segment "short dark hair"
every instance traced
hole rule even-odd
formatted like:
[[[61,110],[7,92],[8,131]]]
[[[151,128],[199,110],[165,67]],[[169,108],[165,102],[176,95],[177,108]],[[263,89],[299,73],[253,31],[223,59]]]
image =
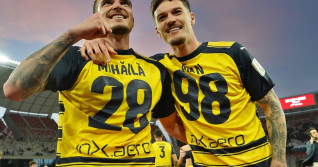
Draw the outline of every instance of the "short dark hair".
[[[310,131],[315,130],[317,129],[313,127],[310,127],[307,131],[307,133],[310,137],[311,135]]]
[[[150,8],[153,19],[155,20],[154,11],[155,13],[155,11],[162,2],[166,0],[152,0],[151,4],[151,8]],[[182,1],[183,5],[191,12],[191,9],[190,4],[188,0],[179,0]],[[167,1],[171,1],[173,0],[169,0]]]
[[[104,0],[95,0],[94,3],[93,9],[93,13],[94,13],[98,12],[99,8],[98,10],[99,6],[99,4]],[[132,6],[131,0],[127,0],[130,4]]]
[[[159,138],[163,136],[163,134],[161,130],[160,129],[156,129],[154,132],[154,136],[157,138]]]
[[[32,161],[29,162],[29,167],[30,167],[35,164],[36,164],[36,162],[32,160]]]

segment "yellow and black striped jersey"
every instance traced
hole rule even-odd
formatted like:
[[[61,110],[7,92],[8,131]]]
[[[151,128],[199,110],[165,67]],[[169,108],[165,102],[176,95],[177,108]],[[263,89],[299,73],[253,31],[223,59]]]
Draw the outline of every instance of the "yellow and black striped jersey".
[[[168,70],[172,79],[171,85],[176,104],[177,111],[185,127],[187,139],[192,148],[192,153],[196,166],[269,166],[271,159],[271,147],[265,134],[257,114],[255,101],[259,100],[265,96],[269,90],[273,88],[274,84],[266,72],[245,47],[235,42],[205,42],[191,54],[180,58],[167,54],[157,54],[153,58],[159,60]],[[153,117],[165,117],[171,113],[153,113]]]
[[[163,141],[158,141],[153,143],[153,147],[156,154],[155,166],[158,167],[169,167],[173,166],[172,158],[172,154],[175,154],[174,150],[171,144],[167,142]]]
[[[152,59],[140,55],[136,53],[131,49],[127,50],[117,50],[118,55],[112,57],[112,61],[105,66],[94,64],[93,61],[85,61],[80,55],[78,47],[72,47],[56,65],[50,75],[46,89],[59,92],[60,109],[58,126],[57,162],[56,166],[84,166],[88,167],[99,166],[154,166],[155,156],[151,142],[151,130],[150,123],[152,111],[161,111],[174,110],[172,94],[170,96],[171,89],[169,76],[166,71],[163,65]]]

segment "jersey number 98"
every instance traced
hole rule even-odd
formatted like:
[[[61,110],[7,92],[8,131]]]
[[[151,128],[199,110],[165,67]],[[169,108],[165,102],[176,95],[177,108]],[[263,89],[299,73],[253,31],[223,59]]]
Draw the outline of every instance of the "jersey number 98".
[[[173,75],[173,80],[176,94],[179,100],[184,103],[188,103],[189,107],[189,112],[185,110],[184,106],[180,106],[181,110],[184,115],[189,121],[193,121],[197,120],[200,116],[200,111],[207,122],[211,124],[221,124],[227,121],[230,115],[231,111],[230,104],[230,100],[225,96],[228,92],[228,88],[227,83],[225,79],[221,74],[217,73],[212,73],[201,76],[197,85],[196,80],[187,74],[180,70],[176,70]],[[219,105],[220,114],[215,114],[211,111],[213,110],[212,103],[218,101]],[[199,108],[199,87],[204,97],[201,101],[201,111]],[[211,81],[215,84],[217,91],[212,91],[210,87]],[[184,88],[181,82],[185,80],[188,82],[188,88]],[[182,90],[184,89],[188,89],[188,91]]]

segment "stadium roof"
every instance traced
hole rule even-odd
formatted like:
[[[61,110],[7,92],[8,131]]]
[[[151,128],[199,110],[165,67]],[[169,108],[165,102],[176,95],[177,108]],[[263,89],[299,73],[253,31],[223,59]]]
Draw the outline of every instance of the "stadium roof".
[[[19,111],[32,113],[41,114],[47,114],[58,113],[59,110],[58,105],[58,93],[56,92],[47,91],[40,93],[36,94],[21,102],[18,102],[12,101],[8,99],[4,96],[3,89],[3,85],[6,81],[16,65],[12,65],[14,64],[0,62],[0,87],[1,85],[0,94],[0,106],[8,109],[9,110]]]

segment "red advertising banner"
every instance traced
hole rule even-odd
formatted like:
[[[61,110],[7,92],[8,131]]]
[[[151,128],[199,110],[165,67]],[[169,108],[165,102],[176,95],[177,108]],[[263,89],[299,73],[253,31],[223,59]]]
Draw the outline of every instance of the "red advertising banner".
[[[315,102],[313,94],[305,94],[307,95],[295,96],[297,97],[292,97],[281,99],[280,98],[280,102],[281,104],[283,109],[289,109],[294,108],[307,106],[311,105],[315,105]]]

